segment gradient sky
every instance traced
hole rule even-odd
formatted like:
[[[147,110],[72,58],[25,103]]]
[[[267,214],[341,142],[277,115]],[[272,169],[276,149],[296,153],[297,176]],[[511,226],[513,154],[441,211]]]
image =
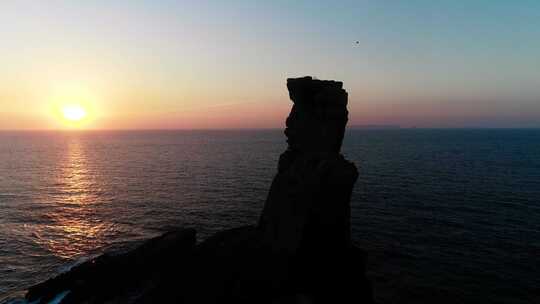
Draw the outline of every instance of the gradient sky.
[[[286,78],[309,75],[322,79],[340,79],[349,93],[350,124],[397,124],[408,127],[540,127],[540,1],[347,1],[336,3],[332,1],[214,1],[0,1],[0,129],[54,129],[67,127],[57,113],[64,104],[81,104],[89,113],[87,121],[79,127],[94,129],[215,128],[237,128],[282,127],[291,104],[285,86]]]

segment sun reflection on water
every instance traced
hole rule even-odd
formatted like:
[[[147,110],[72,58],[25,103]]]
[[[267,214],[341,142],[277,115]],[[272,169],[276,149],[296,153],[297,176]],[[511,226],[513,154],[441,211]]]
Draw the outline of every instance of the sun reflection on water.
[[[50,209],[44,216],[47,224],[43,228],[36,232],[38,243],[58,257],[69,259],[88,253],[105,245],[109,235],[115,232],[114,224],[100,217],[99,213],[100,197],[101,190],[98,181],[98,177],[86,153],[84,142],[77,136],[69,136],[65,154],[57,166],[56,181],[50,192],[49,198],[53,203]]]

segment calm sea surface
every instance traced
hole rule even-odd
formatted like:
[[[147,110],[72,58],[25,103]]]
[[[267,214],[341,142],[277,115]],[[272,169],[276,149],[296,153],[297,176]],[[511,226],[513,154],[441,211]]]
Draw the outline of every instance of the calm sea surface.
[[[0,132],[0,300],[20,295],[22,290],[110,247],[125,247],[175,226],[192,226],[198,229],[200,239],[217,230],[256,222],[275,172],[279,155],[287,147],[281,131],[149,131],[145,132]],[[369,275],[374,284],[377,299],[384,303],[539,303],[540,269],[540,130],[353,130],[348,132],[343,149],[345,155],[360,167],[360,178],[353,193],[352,210],[353,235],[356,242],[367,251]]]

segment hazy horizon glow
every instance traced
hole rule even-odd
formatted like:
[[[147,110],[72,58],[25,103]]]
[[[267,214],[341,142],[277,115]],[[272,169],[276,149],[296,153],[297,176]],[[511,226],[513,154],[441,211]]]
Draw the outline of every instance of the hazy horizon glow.
[[[340,79],[349,93],[350,125],[396,124],[407,127],[540,127],[540,1],[419,1],[349,1],[334,3],[326,1],[275,2],[249,1],[220,2],[134,1],[4,1],[0,4],[0,67],[0,129],[176,129],[221,128],[281,128],[291,105],[285,85],[286,78],[311,75],[321,79]],[[68,105],[78,105],[88,113],[79,125],[67,124],[60,111]]]

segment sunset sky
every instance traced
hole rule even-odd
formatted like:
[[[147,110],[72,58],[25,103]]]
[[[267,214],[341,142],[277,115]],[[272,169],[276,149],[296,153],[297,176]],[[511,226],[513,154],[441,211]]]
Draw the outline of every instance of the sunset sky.
[[[214,128],[281,128],[291,105],[285,86],[286,78],[311,75],[321,79],[340,79],[349,93],[350,124],[397,124],[408,127],[540,127],[540,1],[339,1],[211,1],[0,1],[0,129],[181,129]]]

